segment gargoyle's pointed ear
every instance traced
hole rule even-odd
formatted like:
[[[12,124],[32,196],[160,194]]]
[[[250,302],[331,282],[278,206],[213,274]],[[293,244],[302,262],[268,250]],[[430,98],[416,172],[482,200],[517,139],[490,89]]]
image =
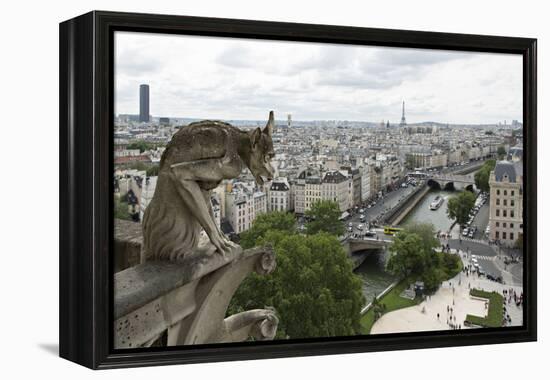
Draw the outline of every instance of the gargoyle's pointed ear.
[[[253,147],[260,141],[262,132],[260,128],[255,128],[251,133],[251,142]]]
[[[274,112],[272,111],[270,111],[269,115],[269,119],[263,131],[264,133],[269,135],[270,136],[272,135],[274,124]]]

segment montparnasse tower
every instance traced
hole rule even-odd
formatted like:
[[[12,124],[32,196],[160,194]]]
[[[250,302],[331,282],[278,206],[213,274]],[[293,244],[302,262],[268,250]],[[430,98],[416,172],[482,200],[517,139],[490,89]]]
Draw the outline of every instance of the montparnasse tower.
[[[404,127],[406,126],[405,109],[405,103],[403,100],[402,107],[402,115],[401,120],[399,125],[400,127]]]

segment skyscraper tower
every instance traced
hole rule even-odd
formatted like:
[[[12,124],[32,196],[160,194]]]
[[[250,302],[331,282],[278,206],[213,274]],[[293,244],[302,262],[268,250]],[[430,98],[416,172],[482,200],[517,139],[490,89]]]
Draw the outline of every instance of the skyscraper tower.
[[[288,114],[287,117],[287,124],[288,128],[291,128],[292,120],[291,114]]]
[[[405,103],[403,100],[402,109],[402,115],[401,120],[399,125],[400,127],[404,127],[406,126],[405,109]]]
[[[148,122],[150,121],[149,94],[149,85],[145,84],[141,84],[140,87],[140,106],[139,121],[142,122]]]

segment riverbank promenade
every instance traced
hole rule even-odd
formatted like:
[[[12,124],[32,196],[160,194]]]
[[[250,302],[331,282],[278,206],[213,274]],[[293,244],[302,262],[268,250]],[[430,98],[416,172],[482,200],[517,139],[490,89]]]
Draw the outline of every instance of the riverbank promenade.
[[[466,275],[462,272],[452,279],[443,283],[436,293],[426,299],[418,305],[388,313],[382,316],[372,327],[371,334],[446,330],[453,329],[453,326],[460,326],[461,329],[465,329],[464,322],[467,314],[485,317],[488,311],[484,301],[472,298],[469,293],[471,288],[483,289],[490,292],[495,291],[501,294],[503,290],[513,289],[518,294],[522,293],[522,287],[503,284],[488,280],[475,274]],[[522,308],[512,303],[505,302],[505,307],[511,318],[510,326],[523,325],[523,313]],[[464,264],[468,265],[467,259],[462,257]]]

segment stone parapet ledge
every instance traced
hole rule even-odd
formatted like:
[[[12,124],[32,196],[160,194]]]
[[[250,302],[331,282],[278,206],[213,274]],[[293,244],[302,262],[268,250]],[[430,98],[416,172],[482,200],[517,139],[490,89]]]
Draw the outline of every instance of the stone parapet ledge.
[[[132,267],[115,274],[114,292],[114,313],[115,317],[114,334],[115,348],[145,347],[153,344],[166,332],[166,344],[170,346],[176,345],[241,341],[252,337],[258,340],[273,339],[277,328],[278,320],[273,310],[250,310],[224,319],[230,301],[235,291],[247,275],[254,271],[260,274],[270,274],[276,267],[275,255],[269,246],[244,250],[237,245],[224,257],[216,253],[208,256],[199,250],[181,262],[163,261],[150,261]]]
[[[114,271],[117,272],[139,264],[141,261],[141,249],[143,240],[142,235],[142,223],[119,219],[114,219],[114,251],[115,255],[114,266],[115,266]]]

